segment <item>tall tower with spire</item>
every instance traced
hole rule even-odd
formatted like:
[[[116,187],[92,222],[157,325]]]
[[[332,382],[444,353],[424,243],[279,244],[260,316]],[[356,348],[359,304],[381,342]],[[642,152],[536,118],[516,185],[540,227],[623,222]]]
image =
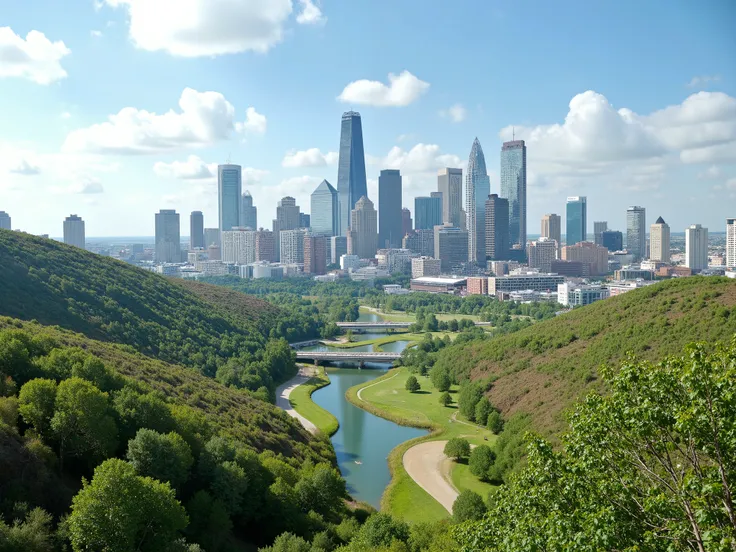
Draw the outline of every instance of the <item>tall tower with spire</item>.
[[[360,198],[367,195],[367,185],[362,130],[362,123],[360,113],[349,110],[342,115],[338,168],[337,192],[338,196],[338,227],[339,235],[343,236],[347,235],[347,230],[351,222],[351,213]]]
[[[485,235],[485,205],[490,192],[490,182],[487,172],[483,150],[477,136],[471,148],[466,175],[466,222],[468,234],[468,261],[485,265],[486,258]]]

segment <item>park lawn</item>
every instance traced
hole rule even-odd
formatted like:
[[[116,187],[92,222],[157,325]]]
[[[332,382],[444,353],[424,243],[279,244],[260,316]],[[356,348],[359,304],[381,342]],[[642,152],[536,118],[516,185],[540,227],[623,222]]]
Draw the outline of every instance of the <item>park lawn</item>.
[[[361,340],[349,342],[342,342],[324,341],[323,343],[327,344],[331,347],[339,349],[347,349],[369,345],[373,345],[373,350],[377,352],[383,351],[381,346],[387,344],[399,341],[407,341],[412,342],[407,346],[412,346],[424,338],[425,333],[431,333],[432,336],[441,338],[445,335],[449,335],[451,340],[455,339],[458,333],[454,332],[440,331],[442,332],[425,332],[415,333],[401,332],[389,334],[383,337],[365,340]],[[355,334],[355,338],[359,339],[361,334]]]
[[[415,322],[416,318],[414,313],[409,313],[402,311],[393,311],[389,313],[386,313],[371,307],[361,306],[360,308],[361,312],[377,314],[383,318],[386,322]],[[435,315],[438,321],[459,320],[465,318],[474,321],[480,321],[480,317],[477,315],[450,313],[436,313]]]
[[[314,424],[324,434],[330,436],[334,434],[339,428],[339,422],[332,414],[315,403],[311,398],[311,394],[318,389],[331,383],[323,367],[319,367],[319,375],[313,377],[309,380],[292,391],[289,397],[289,401],[295,410]]]
[[[494,491],[497,487],[486,482],[480,480],[471,473],[467,462],[463,463],[459,463],[452,461],[453,467],[451,473],[451,481],[454,487],[459,490],[470,490],[480,495],[485,501],[491,491]]]

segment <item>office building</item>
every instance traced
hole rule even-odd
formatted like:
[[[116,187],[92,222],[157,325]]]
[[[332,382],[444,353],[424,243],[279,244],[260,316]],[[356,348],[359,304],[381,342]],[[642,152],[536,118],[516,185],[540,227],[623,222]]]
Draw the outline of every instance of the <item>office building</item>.
[[[250,193],[246,190],[241,197],[240,222],[240,227],[249,228],[253,230],[258,230],[257,219],[257,209],[253,204],[253,199]]]
[[[438,293],[459,294],[466,285],[466,278],[430,277],[422,277],[410,280],[410,289],[413,291],[418,291],[432,293]]]
[[[442,223],[449,223],[458,228],[463,228],[464,224],[461,219],[462,207],[462,169],[454,168],[443,168],[438,173],[438,193],[442,194]]]
[[[557,259],[551,262],[551,273],[559,274],[559,275],[572,278],[576,278],[591,277],[590,273],[591,267],[589,263],[584,263],[580,261],[574,261]]]
[[[325,274],[327,263],[327,249],[328,239],[325,235],[307,234],[303,238],[303,251],[304,273],[318,275]]]
[[[300,208],[296,204],[295,198],[287,196],[281,199],[277,204],[276,212],[277,216],[273,223],[274,241],[276,250],[274,260],[278,261],[280,258],[280,231],[296,229],[300,227]]]
[[[537,291],[556,291],[559,284],[564,282],[564,277],[557,274],[546,274],[535,272],[521,274],[513,274],[502,276],[489,277],[488,293],[491,295],[497,295],[503,293],[528,290]]]
[[[575,306],[584,306],[592,303],[596,301],[608,298],[610,293],[608,288],[598,285],[590,285],[574,284],[566,282],[558,285],[558,298],[557,302],[564,306],[574,307]]]
[[[627,241],[626,246],[629,253],[633,254],[635,261],[639,261],[647,257],[646,229],[646,212],[645,208],[637,206],[632,206],[627,209]]]
[[[351,271],[360,269],[362,263],[360,257],[351,254],[347,254],[341,256],[339,260],[341,270],[346,271]]]
[[[439,192],[435,194],[437,195],[428,197],[422,196],[415,198],[415,229],[433,229],[435,226],[443,224],[442,215],[442,196]]]
[[[299,213],[299,228],[306,229],[310,229],[311,225],[311,218],[310,214],[303,213]]]
[[[702,227],[699,223],[688,227],[685,232],[686,245],[685,266],[694,271],[700,271],[708,268],[708,229]]]
[[[556,241],[559,248],[561,242],[561,217],[556,214],[547,214],[542,217],[541,224],[541,236]]]
[[[402,241],[402,248],[407,249],[418,255],[432,257],[434,254],[434,229],[419,229],[408,233]]]
[[[655,223],[650,226],[650,253],[649,258],[653,261],[660,261],[664,263],[669,263],[671,258],[670,251],[670,228],[661,216],[660,216]]]
[[[338,209],[338,192],[327,180],[323,180],[312,193],[310,197],[311,211],[311,231],[316,234],[320,234],[328,236],[336,236],[339,234],[338,221],[339,214]]]
[[[155,259],[157,263],[177,263],[181,262],[180,228],[180,216],[175,210],[163,209],[155,215]]]
[[[403,236],[402,229],[402,178],[399,170],[380,170],[378,182],[378,214],[379,234],[378,243],[380,247],[396,248],[400,247]]]
[[[338,178],[337,187],[339,207],[338,212],[338,223],[339,235],[345,236],[351,221],[351,213],[360,198],[367,195],[367,186],[361,117],[359,113],[350,111],[342,114],[340,145],[338,165]]]
[[[426,256],[411,259],[411,270],[412,278],[426,277],[439,276],[441,273],[441,260]]]
[[[256,240],[255,244],[256,250],[256,262],[274,262],[276,255],[276,251],[275,236],[273,232],[262,228],[256,232]]]
[[[434,258],[441,260],[441,267],[443,272],[450,272],[460,267],[468,262],[468,231],[453,226],[447,223],[440,226],[436,226],[434,230]]]
[[[70,245],[83,249],[85,249],[85,224],[81,217],[74,214],[66,218],[63,223],[63,235],[64,243]]]
[[[605,275],[608,271],[608,250],[604,247],[595,245],[593,242],[580,242],[574,245],[569,245],[561,248],[561,259],[565,261],[578,261],[583,263],[589,265],[589,275],[594,276]]]
[[[486,253],[485,242],[485,205],[490,192],[490,181],[487,173],[484,155],[480,143],[476,137],[471,148],[466,177],[466,219],[468,235],[468,261],[472,263],[480,263],[484,266]]]
[[[204,226],[203,215],[202,211],[193,211],[190,215],[190,249],[196,249],[205,248]]]
[[[607,221],[594,221],[594,243],[597,245],[602,245],[602,233],[608,230]]]
[[[285,265],[292,264],[303,264],[305,261],[305,253],[304,249],[305,237],[307,233],[306,229],[301,229],[282,230],[279,235],[280,243],[280,262]]]
[[[413,222],[411,212],[408,208],[402,208],[401,214],[402,222],[402,239],[406,235],[413,230]]]
[[[500,197],[507,199],[509,203],[509,228],[510,246],[518,245],[522,248],[526,248],[527,238],[527,186],[526,163],[526,148],[524,140],[515,140],[508,142],[504,142],[502,146],[500,164],[500,184],[501,190]]]
[[[206,248],[214,244],[214,245],[221,246],[221,237],[219,228],[204,228],[204,234],[205,248]]]
[[[242,166],[231,164],[218,165],[218,203],[219,225],[220,231],[230,230],[234,227],[241,227],[240,216],[242,181]]]
[[[350,233],[348,242],[348,249],[350,253],[357,255],[362,259],[366,259],[374,257],[378,248],[377,245],[377,214],[373,204],[366,195],[359,199],[351,213]],[[351,248],[351,237],[354,242]]]
[[[399,248],[390,248],[386,249],[379,249],[375,256],[378,267],[385,267],[389,274],[401,273],[405,273],[409,272],[411,265],[412,252],[407,249]]]
[[[601,233],[601,246],[605,247],[611,252],[623,251],[623,235],[621,231],[606,230]]]
[[[546,237],[542,237],[536,241],[530,241],[527,248],[528,261],[529,267],[537,269],[541,272],[547,273],[552,272],[552,264],[557,258],[558,243],[554,240]]]
[[[236,227],[230,230],[222,232],[222,244],[218,258],[225,263],[244,265],[256,262],[256,231],[249,228],[240,227]],[[211,257],[208,257],[212,260],[218,260]]]
[[[207,256],[208,260],[221,260],[221,249],[220,245],[215,244],[211,244],[207,249]],[[218,231],[219,236],[219,228]]]
[[[4,229],[11,230],[11,218],[9,214],[4,211],[0,211],[0,229]]]
[[[736,218],[728,218],[726,221],[726,268],[736,269]]]
[[[347,236],[332,236],[330,239],[330,260],[331,264],[339,264],[340,260],[342,256],[347,254]]]
[[[484,266],[486,259],[493,260],[507,260],[509,257],[510,245],[509,228],[509,199],[499,197],[497,194],[490,194],[486,202],[485,209],[485,247]]]
[[[488,295],[488,277],[468,277],[467,280],[467,295]]]
[[[587,223],[587,198],[584,196],[567,197],[566,214],[566,244],[571,245],[581,242],[586,241]]]

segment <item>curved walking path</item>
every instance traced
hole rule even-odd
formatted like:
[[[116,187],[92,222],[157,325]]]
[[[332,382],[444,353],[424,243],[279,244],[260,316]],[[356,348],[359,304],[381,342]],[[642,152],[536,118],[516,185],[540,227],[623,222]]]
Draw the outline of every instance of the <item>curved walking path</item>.
[[[300,385],[307,382],[312,376],[310,368],[300,367],[297,375],[280,386],[276,389],[276,405],[292,417],[297,419],[306,430],[313,434],[317,433],[318,429],[313,423],[293,409],[289,399],[291,392]]]
[[[362,401],[364,401],[364,400],[361,395],[362,391],[376,385],[378,385],[390,380],[399,375],[399,374],[398,370],[394,375],[387,379],[376,382],[361,388],[357,393],[357,398]]]
[[[403,465],[408,474],[415,482],[438,502],[451,514],[453,505],[458,495],[457,491],[442,474],[447,470],[447,457],[443,451],[447,440],[442,441],[430,441],[418,444],[408,449],[403,455]]]

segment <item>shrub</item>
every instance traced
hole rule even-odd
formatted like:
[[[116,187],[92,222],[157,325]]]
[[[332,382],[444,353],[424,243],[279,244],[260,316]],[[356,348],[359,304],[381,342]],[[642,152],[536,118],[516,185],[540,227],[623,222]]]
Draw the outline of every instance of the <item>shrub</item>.
[[[444,454],[449,457],[458,460],[461,458],[469,456],[470,452],[470,447],[469,443],[466,439],[458,438],[451,438],[446,444],[444,448]]]
[[[405,385],[405,389],[413,393],[420,390],[420,385],[416,377],[412,375],[407,380]]]

